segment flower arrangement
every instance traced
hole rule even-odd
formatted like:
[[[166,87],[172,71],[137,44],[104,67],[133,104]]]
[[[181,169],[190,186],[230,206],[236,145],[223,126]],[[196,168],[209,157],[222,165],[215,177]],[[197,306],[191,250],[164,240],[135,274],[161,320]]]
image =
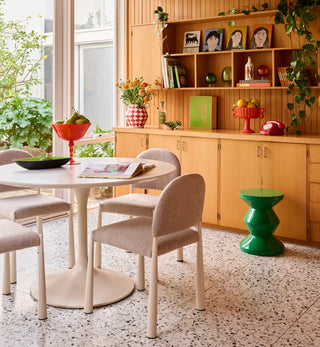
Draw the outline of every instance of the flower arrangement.
[[[142,77],[134,79],[133,81],[128,80],[125,82],[121,81],[115,85],[118,87],[121,93],[120,98],[125,105],[136,105],[140,108],[143,106],[148,106],[154,94],[154,90],[153,90],[152,86],[145,82]],[[155,81],[155,85],[159,84],[158,81]]]

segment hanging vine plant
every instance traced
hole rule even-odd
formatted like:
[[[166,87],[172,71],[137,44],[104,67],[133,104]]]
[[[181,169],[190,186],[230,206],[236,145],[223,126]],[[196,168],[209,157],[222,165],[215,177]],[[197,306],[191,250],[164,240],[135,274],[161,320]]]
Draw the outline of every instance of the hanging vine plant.
[[[283,24],[285,29],[286,34],[290,39],[292,50],[292,59],[289,66],[286,70],[286,77],[289,82],[287,95],[293,95],[293,102],[288,102],[287,107],[291,114],[291,126],[296,128],[312,115],[312,111],[316,98],[311,95],[311,90],[309,86],[309,78],[308,69],[317,69],[317,56],[320,45],[320,41],[316,41],[310,29],[310,23],[316,20],[317,16],[316,10],[317,0],[306,1],[296,0],[288,2],[287,0],[281,0],[277,6],[278,11],[275,16],[275,24]],[[297,36],[298,48],[294,50],[293,41],[294,36]],[[317,73],[314,75],[316,82],[318,79]],[[297,135],[301,133],[301,130],[296,130]]]

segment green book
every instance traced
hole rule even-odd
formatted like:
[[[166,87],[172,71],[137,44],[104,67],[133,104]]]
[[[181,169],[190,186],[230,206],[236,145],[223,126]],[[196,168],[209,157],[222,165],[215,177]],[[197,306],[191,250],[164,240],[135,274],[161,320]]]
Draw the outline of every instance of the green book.
[[[217,129],[217,96],[190,96],[190,128],[207,129]]]
[[[187,81],[186,75],[187,75],[185,67],[181,66],[174,66],[175,72],[176,81],[177,85],[178,88],[185,87],[187,87],[188,86]]]

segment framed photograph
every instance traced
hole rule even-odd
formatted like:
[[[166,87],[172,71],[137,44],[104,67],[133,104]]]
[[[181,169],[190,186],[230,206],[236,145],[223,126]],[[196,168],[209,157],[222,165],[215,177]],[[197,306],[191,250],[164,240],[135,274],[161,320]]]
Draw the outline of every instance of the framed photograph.
[[[199,52],[200,42],[201,31],[188,31],[190,32],[185,32],[184,37],[184,42],[183,53],[192,53]]]
[[[240,27],[230,27],[228,28],[227,39],[227,50],[247,49],[246,48],[247,27],[248,26],[244,26]]]
[[[252,49],[256,49],[271,48],[272,30],[273,25],[271,24],[267,24],[269,25],[257,25],[252,27],[252,36],[250,42],[250,48]]]
[[[205,31],[205,36],[204,38],[203,51],[206,52],[222,51],[223,33],[223,29],[209,29]]]

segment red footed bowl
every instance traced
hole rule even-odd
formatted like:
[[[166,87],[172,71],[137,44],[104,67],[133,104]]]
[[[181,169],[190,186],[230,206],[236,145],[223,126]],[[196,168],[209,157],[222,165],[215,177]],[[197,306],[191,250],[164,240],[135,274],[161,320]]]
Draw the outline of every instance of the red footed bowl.
[[[64,139],[62,140],[72,141],[80,139],[84,136],[86,132],[91,125],[91,123],[85,123],[83,124],[51,124],[51,125],[55,131],[59,138]]]

